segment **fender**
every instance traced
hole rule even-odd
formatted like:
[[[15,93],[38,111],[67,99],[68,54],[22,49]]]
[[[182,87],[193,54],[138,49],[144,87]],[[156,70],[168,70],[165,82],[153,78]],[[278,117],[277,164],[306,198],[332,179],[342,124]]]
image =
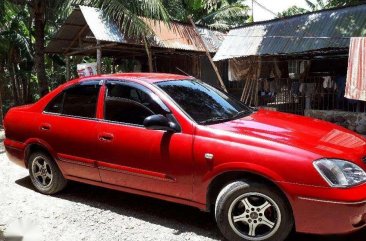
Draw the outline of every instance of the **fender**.
[[[207,173],[200,181],[200,183],[196,183],[197,188],[194,188],[194,194],[193,196],[202,198],[199,200],[194,200],[198,202],[207,204],[207,195],[209,187],[213,180],[222,174],[234,171],[240,172],[244,172],[256,175],[264,178],[273,183],[289,198],[290,198],[282,187],[279,185],[278,180],[284,180],[284,178],[275,172],[267,168],[257,164],[244,162],[242,160],[241,162],[237,161],[238,162],[223,163],[218,165],[214,167],[212,171]]]
[[[254,163],[240,162],[230,162],[228,163],[223,163],[216,166],[214,168],[211,172],[209,172],[204,176],[202,181],[205,183],[209,182],[210,184],[212,180],[213,180],[218,176],[224,173],[232,171],[239,171],[252,173],[263,177],[273,182],[278,182],[286,180],[281,176],[272,170],[268,168]]]
[[[24,144],[25,145],[24,154],[24,161],[26,166],[27,164],[27,158],[29,154],[29,148],[30,148],[32,144],[36,144],[47,150],[48,152],[56,162],[57,164],[57,154],[53,148],[45,141],[39,138],[28,138]]]

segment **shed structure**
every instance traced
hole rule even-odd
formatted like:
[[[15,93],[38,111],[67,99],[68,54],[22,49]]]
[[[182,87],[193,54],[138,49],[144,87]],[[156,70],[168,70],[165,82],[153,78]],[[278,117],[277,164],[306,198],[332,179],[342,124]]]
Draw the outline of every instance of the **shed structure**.
[[[105,70],[106,66],[99,62],[98,66],[99,72],[116,72],[116,66],[123,66],[132,65],[128,71],[143,71],[177,73],[185,73],[200,78],[208,83],[217,85],[218,80],[205,55],[205,50],[202,44],[202,39],[210,54],[214,54],[217,50],[224,38],[224,33],[214,31],[201,27],[197,27],[198,32],[190,25],[175,22],[165,23],[161,21],[149,19],[142,19],[151,29],[153,34],[150,36],[146,36],[146,40],[137,37],[125,36],[120,30],[114,21],[106,16],[102,10],[96,8],[85,6],[81,6],[75,8],[46,47],[46,53],[51,54],[57,54],[66,56],[66,62],[70,66],[70,56],[74,56],[74,62],[81,59],[76,56],[86,56],[97,57],[98,55],[112,59],[112,66],[111,70]],[[219,64],[219,70],[222,75],[225,71],[225,64]],[[67,79],[71,78],[72,73],[68,73]],[[126,60],[133,60],[129,62],[126,64]]]
[[[238,97],[247,104],[291,113],[313,116],[340,124],[353,130],[357,129],[361,133],[366,134],[366,103],[362,101],[351,100],[344,97],[345,93],[346,77],[348,62],[350,41],[351,37],[364,37],[366,33],[366,4],[324,10],[261,22],[258,22],[233,29],[229,31],[214,58],[216,62],[228,61],[228,88],[234,86],[238,87]]]

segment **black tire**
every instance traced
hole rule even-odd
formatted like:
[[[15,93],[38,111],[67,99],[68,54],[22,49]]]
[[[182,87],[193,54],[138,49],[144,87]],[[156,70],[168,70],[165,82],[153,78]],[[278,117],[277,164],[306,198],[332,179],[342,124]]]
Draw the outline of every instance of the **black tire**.
[[[63,176],[60,170],[54,161],[52,157],[47,154],[43,152],[35,152],[30,155],[28,165],[29,172],[32,183],[38,192],[45,194],[51,195],[59,192],[65,188],[67,184],[67,180]]]
[[[291,210],[284,197],[275,190],[266,185],[260,183],[247,181],[236,181],[225,186],[220,192],[216,200],[215,209],[215,218],[218,226],[221,232],[227,240],[234,241],[282,241],[286,239],[292,231],[294,223]],[[258,208],[262,206],[262,209]]]

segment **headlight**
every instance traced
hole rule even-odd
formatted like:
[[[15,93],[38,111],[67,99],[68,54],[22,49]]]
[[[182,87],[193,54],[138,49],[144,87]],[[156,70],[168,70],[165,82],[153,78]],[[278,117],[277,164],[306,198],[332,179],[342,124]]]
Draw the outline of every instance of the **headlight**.
[[[335,159],[320,159],[322,160],[314,161],[314,165],[317,170],[321,175],[328,183],[331,187],[347,187],[359,184],[366,181],[366,172],[357,165],[347,161]]]

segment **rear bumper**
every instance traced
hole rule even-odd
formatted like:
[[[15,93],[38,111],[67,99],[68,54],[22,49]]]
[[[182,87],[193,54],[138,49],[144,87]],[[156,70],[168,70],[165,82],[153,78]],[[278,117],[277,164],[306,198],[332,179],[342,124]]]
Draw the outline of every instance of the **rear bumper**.
[[[23,143],[14,141],[9,139],[5,139],[4,142],[4,144],[7,156],[8,156],[9,160],[18,165],[25,168],[26,167],[25,165],[24,156],[25,144]]]
[[[344,234],[356,231],[366,226],[366,184],[347,189],[340,189],[320,187],[312,187],[295,184],[285,184],[290,192],[290,199],[295,220],[296,230],[297,232],[326,235],[329,234]]]

